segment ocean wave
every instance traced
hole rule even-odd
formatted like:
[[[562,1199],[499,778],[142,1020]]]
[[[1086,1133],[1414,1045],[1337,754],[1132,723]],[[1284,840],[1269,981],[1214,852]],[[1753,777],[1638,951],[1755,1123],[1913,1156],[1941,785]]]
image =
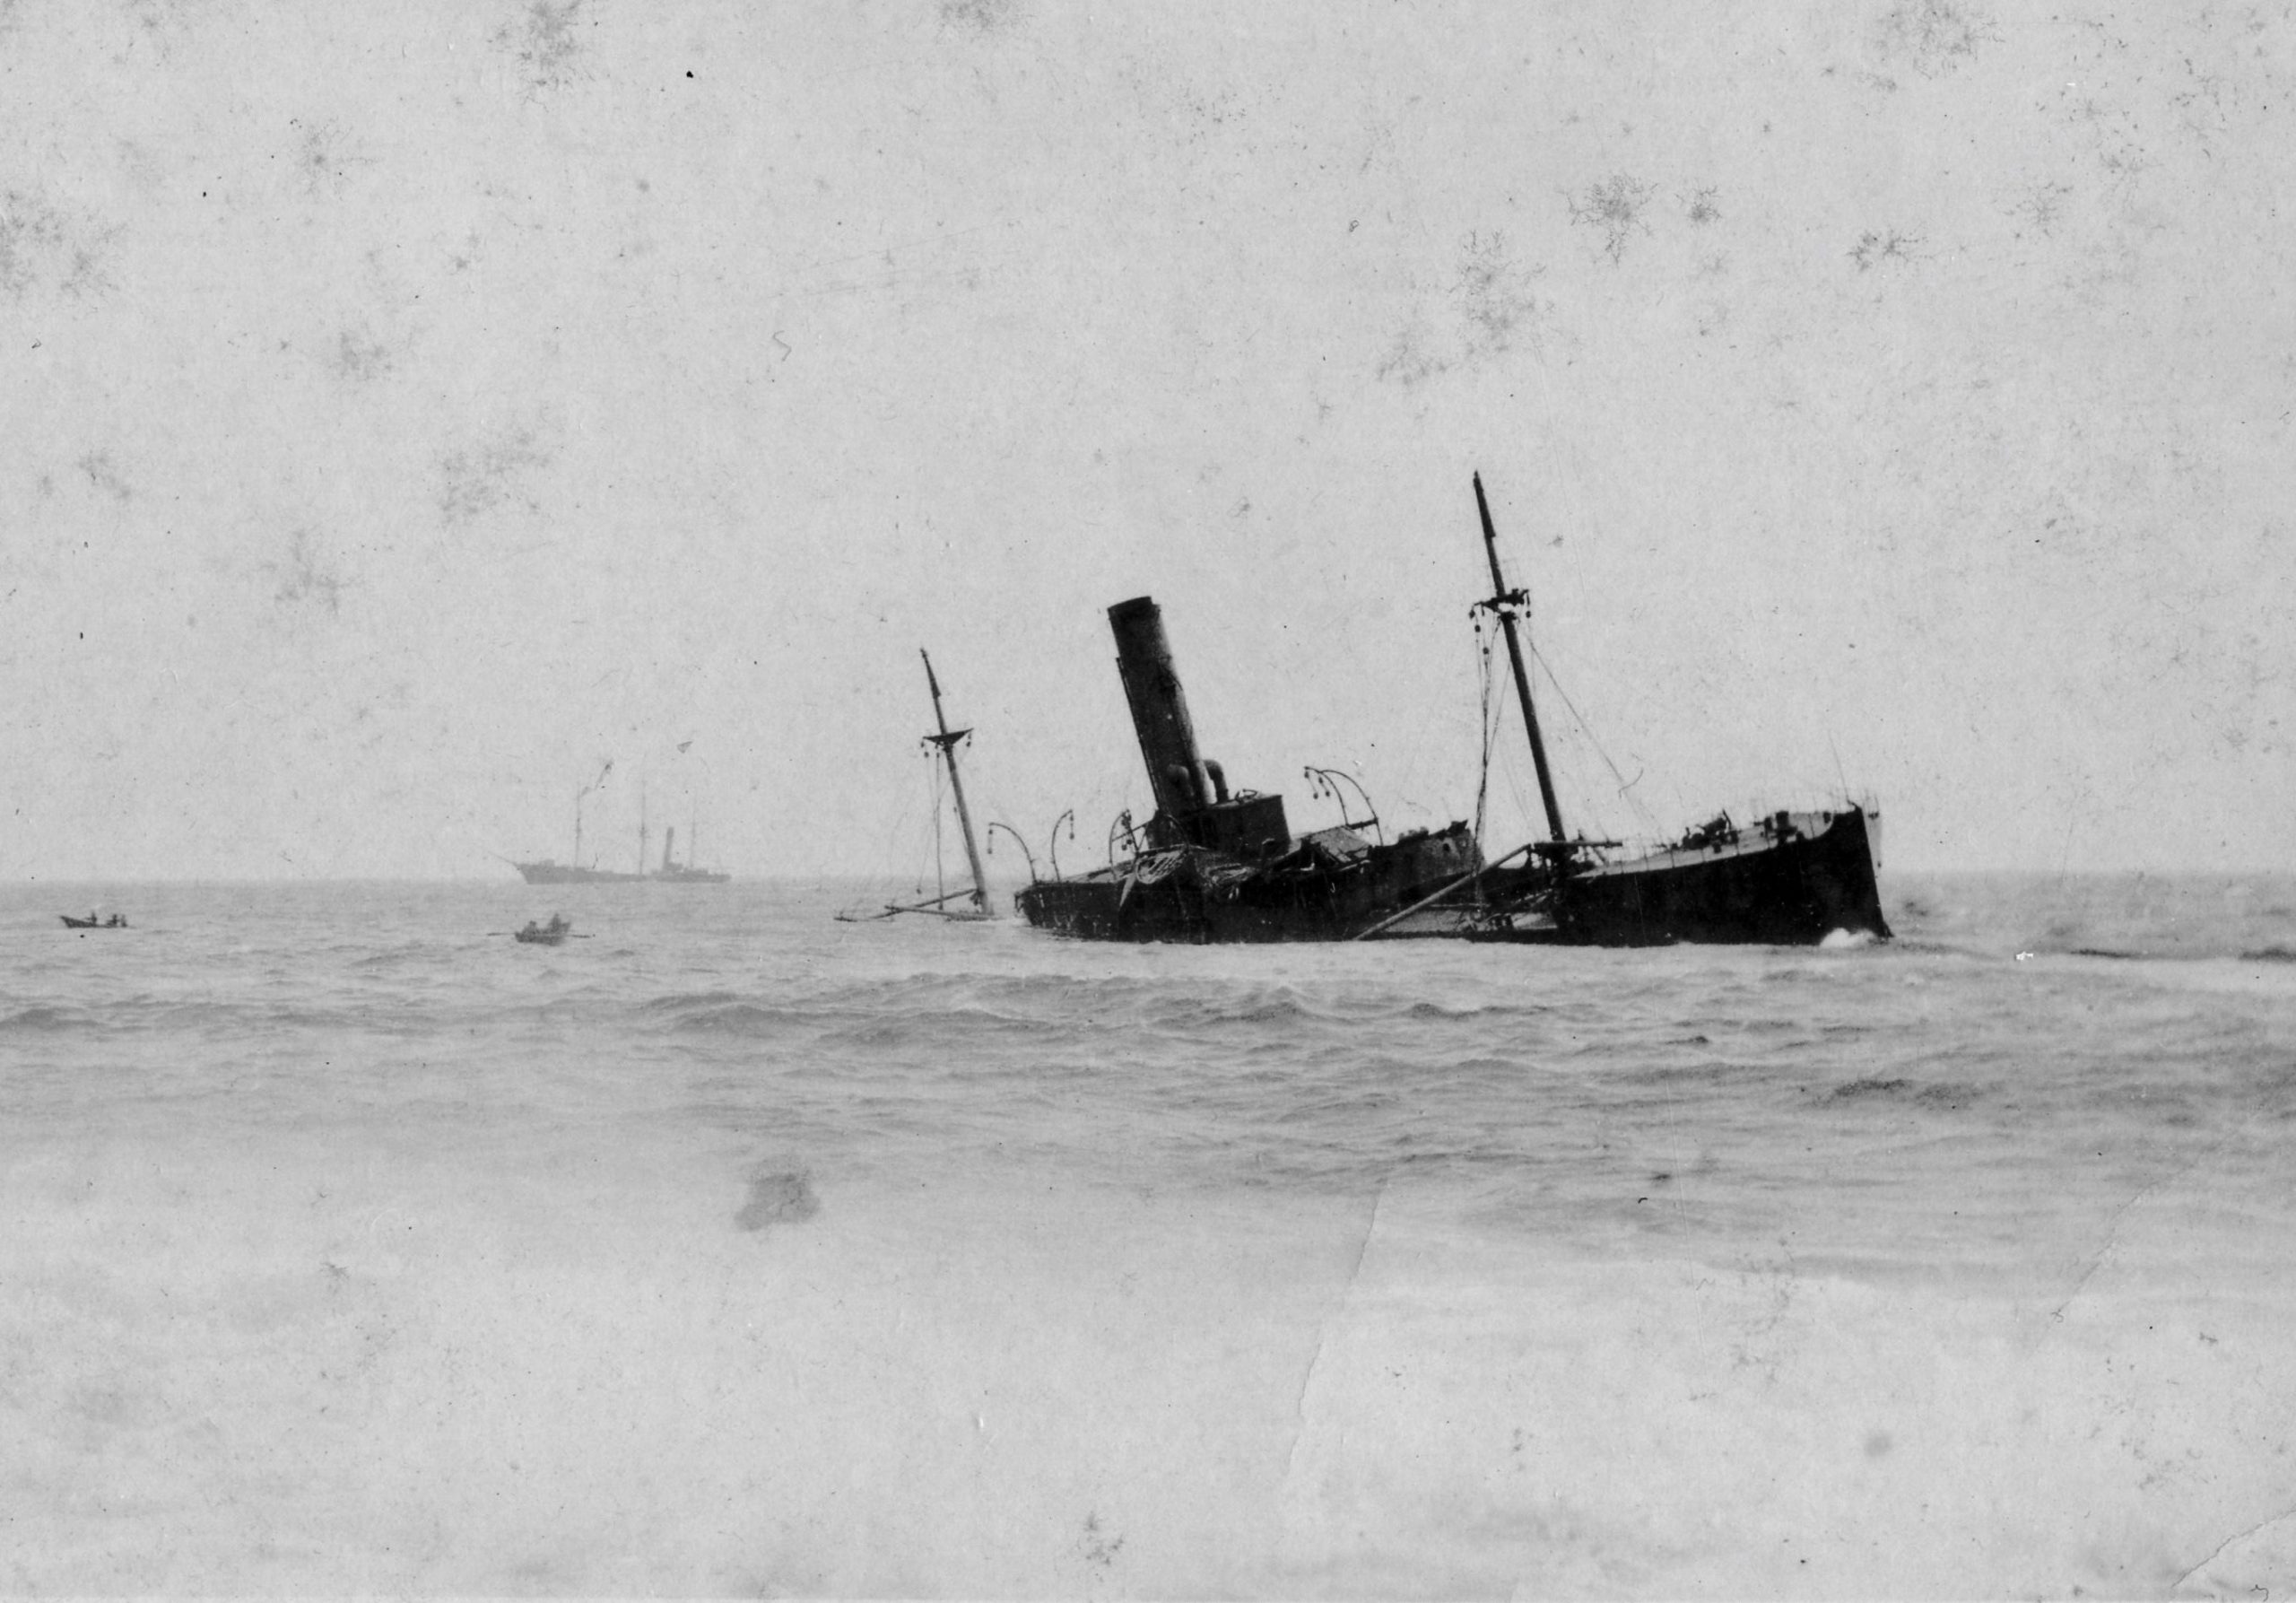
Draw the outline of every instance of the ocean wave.
[[[906,1008],[876,1012],[857,1009],[820,1014],[806,1021],[820,1028],[822,1043],[837,1047],[879,1049],[935,1044],[965,1050],[973,1042],[1065,1038],[1087,1021],[1074,1016],[1017,1013],[975,1005],[958,1005],[927,1009]]]
[[[644,1014],[681,1013],[720,1007],[744,1000],[740,993],[724,990],[712,990],[694,993],[676,993],[653,998],[640,1004],[638,1011]]]
[[[42,1033],[97,1028],[96,1021],[76,1009],[33,1006],[0,1019],[0,1032]]]
[[[753,1037],[777,1035],[814,1022],[803,1010],[772,1006],[729,998],[722,1002],[681,1010],[670,1028],[678,1032]]]
[[[1335,1012],[1313,1006],[1296,989],[1249,987],[1231,996],[1205,998],[1181,993],[1167,998],[1168,1005],[1158,1023],[1178,1027],[1215,1027],[1231,1025],[1284,1025],[1335,1017]]]
[[[1452,1003],[1414,999],[1396,1004],[1394,1015],[1413,1021],[1454,1022],[1482,1022],[1519,1017],[1526,1018],[1547,1015],[1557,1011],[1553,1005],[1542,1003]]]
[[[439,954],[436,943],[426,941],[409,941],[396,946],[378,951],[367,951],[352,961],[349,966],[357,971],[371,972],[396,970],[413,965],[426,965],[438,960]],[[356,946],[339,946],[330,949],[358,951]]]
[[[1991,965],[2008,960],[2028,962],[2036,957],[2089,960],[2102,963],[2187,964],[2228,962],[2296,962],[2296,948],[2279,943],[2241,946],[2219,939],[2193,938],[2184,945],[2152,947],[2127,945],[2105,945],[2092,941],[2071,945],[2060,938],[2041,938],[1983,945],[1967,941],[1901,937],[1888,945],[1903,957],[1960,959]]]
[[[653,999],[641,1006],[641,1013],[668,1019],[675,1030],[767,1024],[818,1027],[826,1041],[852,1047],[894,1046],[924,1032],[962,1038],[1042,1037],[1082,1029],[1133,1032],[1145,1037],[1196,1037],[1239,1032],[1246,1041],[1398,1022],[1438,1028],[1532,1018],[1554,1012],[1552,1004],[1460,1005],[1431,1001],[1405,990],[1368,995],[1346,987],[1205,983],[1199,979],[1147,981],[1128,978],[964,975],[911,978],[765,1002],[724,991]]]
[[[1919,1102],[1926,1105],[1956,1108],[1978,1099],[1980,1088],[1970,1085],[1950,1082],[1926,1082],[1901,1076],[1864,1076],[1838,1085],[1826,1093],[1827,1100],[1839,1102],[1884,1098]]]
[[[1951,940],[1934,937],[1920,937],[1900,934],[1886,947],[1901,958],[1950,957],[1990,963],[1998,961],[2008,953],[2001,946],[1985,946],[1970,942]]]

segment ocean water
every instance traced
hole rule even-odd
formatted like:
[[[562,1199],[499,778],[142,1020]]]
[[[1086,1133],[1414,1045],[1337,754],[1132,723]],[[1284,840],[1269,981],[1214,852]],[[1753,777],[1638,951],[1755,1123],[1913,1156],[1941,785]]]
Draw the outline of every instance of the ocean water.
[[[833,922],[848,886],[187,885],[0,889],[0,1590],[1039,1596],[2242,1596],[2296,1586],[2296,882],[2280,878],[1891,877],[1883,889],[1898,942],[1821,950],[1539,951],[1434,943],[1206,949],[1065,944],[1009,923]],[[556,950],[517,945],[500,932],[562,908],[583,937]],[[123,908],[132,930],[71,935],[57,912]]]

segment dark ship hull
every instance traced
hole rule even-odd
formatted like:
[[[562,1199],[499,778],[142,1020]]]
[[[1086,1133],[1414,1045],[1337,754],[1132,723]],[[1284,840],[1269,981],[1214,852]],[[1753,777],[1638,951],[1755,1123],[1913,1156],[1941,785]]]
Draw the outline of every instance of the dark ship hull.
[[[1362,934],[1418,899],[1440,892],[1475,867],[1481,857],[1464,823],[1443,831],[1407,835],[1390,844],[1374,845],[1343,829],[1309,837],[1274,863],[1251,863],[1192,845],[1144,852],[1128,863],[1075,877],[1038,882],[1016,893],[1016,906],[1031,925],[1075,937],[1126,941],[1245,942],[1341,940]]]
[[[1486,885],[1498,910],[1456,930],[1465,938],[1606,946],[1633,946],[1687,943],[1814,945],[1837,933],[1891,938],[1876,884],[1879,816],[1855,806],[1844,811],[1771,814],[1751,831],[1727,829],[1629,860],[1577,865],[1557,875],[1545,870]]]

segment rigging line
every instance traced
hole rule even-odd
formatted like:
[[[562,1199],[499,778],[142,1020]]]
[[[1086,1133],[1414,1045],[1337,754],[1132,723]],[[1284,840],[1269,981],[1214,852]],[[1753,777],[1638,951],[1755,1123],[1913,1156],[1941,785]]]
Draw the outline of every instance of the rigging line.
[[[892,815],[884,823],[880,849],[887,854],[883,861],[889,865],[895,860],[891,854],[899,849],[900,861],[914,861],[914,854],[905,849],[910,844],[907,837],[913,832],[913,812],[909,806],[903,806],[892,810]]]
[[[923,822],[918,827],[919,834],[928,832],[936,833],[939,826],[937,775],[927,771],[927,810]],[[914,886],[916,894],[922,899],[925,887],[923,875],[925,854],[922,849],[926,842],[920,838],[916,842],[915,855],[909,859],[918,867]],[[930,750],[924,750],[924,754],[930,762]]]
[[[1480,699],[1479,732],[1481,745],[1476,817],[1476,844],[1482,846],[1487,818],[1488,780],[1495,731],[1493,714],[1494,659],[1489,638],[1477,627],[1480,658]]]
[[[941,764],[933,759],[935,754],[928,750],[927,756],[932,771],[932,795],[935,880],[935,894],[944,894],[946,891],[944,868],[944,833],[942,801],[943,783]]]
[[[1535,643],[1526,641],[1527,649],[1584,736],[1618,783],[1620,795],[1643,821],[1646,828],[1655,828],[1655,821],[1650,819],[1637,799],[1631,796],[1629,782],[1604,748],[1587,722],[1570,700],[1551,666],[1538,651]]]
[[[1499,726],[1504,721],[1506,702],[1498,689],[1495,633],[1487,630],[1483,615],[1477,614],[1473,617],[1474,639],[1472,649],[1477,656],[1483,705],[1481,738],[1482,756],[1477,791],[1477,843],[1479,848],[1487,824],[1487,803],[1492,762],[1500,755]],[[1502,761],[1500,766],[1509,794],[1518,809],[1528,812],[1522,788],[1511,767]]]
[[[1492,708],[1493,665],[1490,642],[1478,614],[1474,622],[1474,644],[1479,658],[1480,726],[1481,750],[1474,838],[1476,865],[1474,900],[1479,906],[1484,900],[1481,876],[1485,831],[1489,774],[1493,736]]]
[[[1516,748],[1511,741],[1501,746],[1499,737],[1509,703],[1503,691],[1497,689],[1499,670],[1492,641],[1486,636],[1483,642],[1484,667],[1493,685],[1484,740],[1486,760],[1483,779],[1487,787],[1491,761],[1495,758],[1509,797],[1519,815],[1526,819],[1536,818],[1542,804],[1534,802],[1524,786],[1513,753]]]
[[[927,808],[921,813],[912,805],[905,809],[901,822],[900,854],[895,861],[906,866],[902,872],[887,876],[885,886],[889,895],[894,894],[899,880],[904,877],[913,880],[915,898],[921,900],[925,897],[924,867],[929,856],[927,836],[936,822],[932,808],[928,777]]]

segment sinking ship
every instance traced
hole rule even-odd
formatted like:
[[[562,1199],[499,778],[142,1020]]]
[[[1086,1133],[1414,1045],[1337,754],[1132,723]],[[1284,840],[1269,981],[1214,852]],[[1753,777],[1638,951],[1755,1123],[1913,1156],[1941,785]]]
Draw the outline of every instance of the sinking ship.
[[[1488,861],[1465,821],[1387,838],[1375,815],[1293,836],[1281,797],[1231,788],[1221,763],[1203,756],[1157,605],[1144,596],[1109,608],[1118,669],[1157,810],[1143,827],[1120,819],[1109,864],[1085,874],[1037,880],[1016,894],[1016,907],[1033,927],[1086,939],[1209,942],[1396,938],[1412,936],[1580,945],[1640,945],[1687,942],[1813,944],[1838,931],[1888,938],[1877,890],[1878,816],[1864,806],[1770,813],[1742,827],[1724,814],[1668,842],[1639,850],[1567,832],[1557,802],[1518,632],[1528,597],[1506,585],[1480,476],[1474,484],[1494,593],[1475,606],[1500,625],[1538,780],[1549,834]]]

